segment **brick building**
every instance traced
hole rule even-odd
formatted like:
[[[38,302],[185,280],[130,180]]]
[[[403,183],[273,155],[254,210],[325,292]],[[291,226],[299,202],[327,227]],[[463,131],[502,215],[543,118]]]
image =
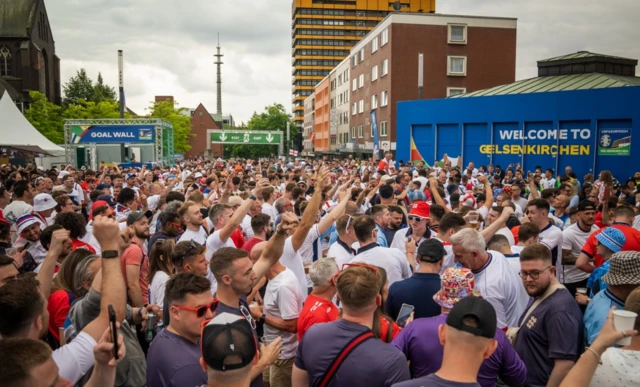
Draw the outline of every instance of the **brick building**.
[[[330,115],[330,99],[331,83],[328,75],[324,80],[320,81],[315,88],[315,113],[313,135],[311,136],[314,147],[314,152],[325,152],[329,151],[329,137]]]
[[[216,157],[223,157],[223,144],[210,144],[207,134],[207,130],[212,129],[221,129],[218,123],[213,118],[211,114],[207,110],[201,102],[191,115],[191,134],[194,136],[189,138],[189,143],[191,147],[190,151],[186,154],[186,157],[201,156]]]

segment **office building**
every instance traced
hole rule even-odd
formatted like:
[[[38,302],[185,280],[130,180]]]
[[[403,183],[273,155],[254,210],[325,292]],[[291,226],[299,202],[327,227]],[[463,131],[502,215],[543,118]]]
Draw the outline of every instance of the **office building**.
[[[292,109],[297,126],[302,130],[304,119],[304,100],[313,92],[316,85],[349,54],[350,49],[392,11],[422,13],[435,12],[435,0],[292,0]]]

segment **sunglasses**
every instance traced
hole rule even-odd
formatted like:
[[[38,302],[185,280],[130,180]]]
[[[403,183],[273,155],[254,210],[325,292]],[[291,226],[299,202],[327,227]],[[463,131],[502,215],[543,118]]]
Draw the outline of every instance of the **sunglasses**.
[[[415,216],[409,215],[408,218],[409,221],[415,221],[419,222],[423,220],[424,218],[417,216]]]
[[[249,323],[252,329],[255,330],[256,328],[256,323],[255,319],[251,316],[250,312],[245,306],[241,304],[239,309],[241,313]]]
[[[168,222],[168,224],[173,226],[179,229],[181,228],[181,224],[180,223],[172,222]]]
[[[201,306],[195,308],[179,305],[172,305],[174,306],[178,309],[193,312],[195,312],[198,318],[202,318],[206,313],[209,309],[213,312],[215,312],[219,303],[218,299],[214,299],[210,304]]]

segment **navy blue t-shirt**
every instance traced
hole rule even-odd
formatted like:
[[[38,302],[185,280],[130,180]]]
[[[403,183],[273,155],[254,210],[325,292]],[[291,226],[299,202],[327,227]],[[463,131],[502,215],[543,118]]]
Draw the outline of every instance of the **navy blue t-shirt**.
[[[439,274],[435,273],[414,273],[411,277],[394,283],[390,286],[387,299],[385,305],[385,311],[391,317],[396,319],[403,303],[409,304],[414,306],[414,319],[420,318],[438,316],[441,312],[441,307],[433,299],[433,295],[441,289],[441,280]]]
[[[520,357],[527,367],[527,385],[534,386],[543,386],[547,384],[550,375],[554,366],[554,360],[569,360],[576,361],[584,350],[584,330],[582,314],[574,298],[566,288],[560,288],[539,304],[533,312],[528,316],[526,321],[522,324],[522,319],[533,302],[532,298],[520,319],[521,326],[514,347]]]

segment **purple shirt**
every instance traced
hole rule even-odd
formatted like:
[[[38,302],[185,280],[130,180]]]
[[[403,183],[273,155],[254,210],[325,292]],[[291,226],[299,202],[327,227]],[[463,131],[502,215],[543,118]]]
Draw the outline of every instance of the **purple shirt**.
[[[443,347],[440,343],[438,335],[438,326],[446,324],[447,313],[435,317],[416,319],[405,327],[399,335],[393,340],[392,344],[402,351],[410,362],[410,371],[413,379],[434,373],[441,367],[443,358]],[[480,368],[478,375],[478,381],[481,386],[486,387],[494,386],[499,376],[506,384],[515,386],[524,384],[526,377],[526,368],[509,342],[506,336],[502,330],[496,329],[495,339],[498,343],[497,348],[490,358],[486,359]]]
[[[160,386],[164,387],[175,386],[200,386],[207,383],[207,375],[200,366],[199,361],[201,354],[199,345],[171,332],[167,329],[162,329],[152,342],[149,348],[147,360],[147,386],[151,386],[155,387]]]
[[[415,379],[395,384],[391,387],[478,387],[481,385],[477,383],[469,383],[459,382],[447,380],[441,378],[435,374],[433,374],[417,379]]]
[[[410,378],[406,357],[393,346],[373,337],[359,344],[344,360],[326,387],[349,386],[386,387],[398,382],[404,381]],[[343,348],[347,346],[351,340],[369,329],[363,325],[340,319],[334,322],[313,325],[308,329],[298,347],[294,365],[299,369],[308,371],[309,385],[316,385],[338,356]]]

